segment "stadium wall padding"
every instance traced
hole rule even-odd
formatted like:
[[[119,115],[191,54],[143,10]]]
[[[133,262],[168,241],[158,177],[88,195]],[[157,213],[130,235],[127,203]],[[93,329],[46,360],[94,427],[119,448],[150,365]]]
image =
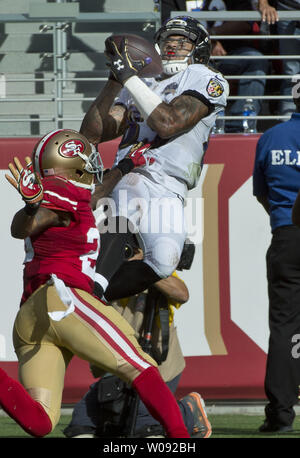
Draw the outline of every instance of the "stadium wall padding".
[[[175,312],[175,321],[186,362],[186,367],[180,381],[177,396],[181,397],[191,391],[198,391],[207,399],[259,399],[265,397],[263,385],[268,343],[268,307],[265,256],[271,237],[268,215],[252,195],[252,173],[258,134],[247,135],[227,134],[212,137],[207,150],[198,187],[189,193],[186,208],[189,225],[189,237],[196,245],[195,257],[191,270],[178,273],[188,286],[190,293],[190,300]],[[22,205],[19,195],[7,182],[4,176],[9,161],[16,155],[21,159],[30,154],[37,138],[0,138],[0,183],[2,208],[1,227],[1,261],[0,354],[0,365],[11,375],[17,378],[17,363],[12,344],[12,330],[14,318],[18,309],[22,286],[23,241],[13,239],[10,234],[10,225],[13,215]],[[67,370],[63,398],[63,404],[71,404],[80,399],[94,379],[89,370],[88,363],[74,357]],[[106,167],[111,167],[118,144],[117,140],[100,145],[100,150]]]

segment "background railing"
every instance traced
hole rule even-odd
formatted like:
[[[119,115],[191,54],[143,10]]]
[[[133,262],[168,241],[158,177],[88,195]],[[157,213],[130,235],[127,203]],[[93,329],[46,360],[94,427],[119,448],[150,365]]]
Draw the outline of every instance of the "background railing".
[[[82,114],[71,116],[64,116],[64,106],[65,102],[78,101],[77,97],[69,97],[63,93],[68,81],[76,82],[93,81],[103,82],[108,78],[104,77],[68,77],[68,61],[70,54],[67,50],[67,45],[68,35],[72,23],[81,24],[105,24],[114,23],[131,24],[136,23],[140,25],[140,32],[146,32],[150,30],[157,30],[160,25],[160,14],[156,12],[128,13],[79,13],[78,8],[78,4],[58,2],[59,4],[42,4],[29,9],[29,14],[0,14],[0,23],[6,24],[11,23],[24,23],[40,24],[39,29],[39,33],[52,33],[53,53],[46,52],[40,56],[41,60],[52,58],[53,64],[53,76],[45,78],[16,78],[4,75],[6,88],[10,83],[26,83],[31,82],[38,83],[53,82],[53,95],[46,97],[9,97],[4,94],[2,89],[1,100],[2,103],[16,102],[20,104],[54,102],[54,113],[50,116],[38,116],[38,122],[53,122],[53,127],[58,128],[62,127],[63,122],[76,121],[82,121]],[[13,122],[32,122],[31,116],[23,117],[10,116],[0,118],[0,123]],[[81,97],[80,102],[89,102],[95,99],[93,97]],[[43,10],[48,16],[38,16],[39,10],[42,14]],[[1,123],[0,126],[0,135],[5,133],[1,132]]]
[[[187,14],[201,21],[253,21],[259,23],[261,22],[261,14],[257,11],[192,11]],[[266,40],[299,39],[296,35],[268,34],[253,34],[244,35],[210,35],[212,40]],[[300,55],[284,55],[272,54],[252,55],[235,55],[232,54],[223,56],[211,56],[211,61],[216,61],[234,59],[260,60],[261,59],[271,61],[275,60],[294,59],[300,60]],[[283,74],[271,75],[233,75],[227,74],[223,76],[229,81],[245,79],[250,80],[255,80],[259,79],[266,80],[291,80],[291,76]],[[287,20],[300,21],[300,11],[277,11],[279,19],[279,21]],[[252,99],[267,100],[283,100],[292,99],[292,95],[274,95],[274,94],[259,96],[255,96],[250,93],[247,97]],[[287,120],[291,116],[286,116],[279,113],[278,114],[250,116],[252,119],[261,120]],[[220,119],[230,120],[237,119],[244,119],[244,116],[220,116]],[[232,100],[245,99],[245,96],[229,95],[228,100]],[[187,11],[173,11],[170,16],[186,15]]]
[[[53,51],[41,53],[40,57],[41,61],[52,60],[52,70],[50,69],[47,77],[34,76],[18,78],[14,75],[2,74],[0,80],[0,102],[2,106],[0,121],[0,136],[7,136],[6,130],[1,128],[9,123],[45,123],[45,130],[41,124],[37,130],[37,134],[42,134],[49,130],[49,122],[55,128],[66,127],[66,123],[75,123],[75,128],[79,127],[84,112],[83,108],[74,110],[71,114],[66,113],[65,107],[67,103],[76,102],[84,103],[93,101],[96,94],[78,96],[76,92],[70,95],[68,88],[68,83],[89,83],[93,82],[103,84],[107,77],[107,72],[103,63],[102,76],[93,76],[93,70],[89,76],[83,77],[71,76],[68,67],[68,62],[72,55],[72,50],[68,49],[68,39],[72,33],[72,25],[89,24],[103,25],[119,23],[122,27],[128,26],[127,32],[138,33],[129,29],[134,23],[142,34],[147,33],[151,36],[160,26],[160,13],[156,12],[126,13],[79,13],[77,2],[69,3],[59,2],[52,4],[43,4],[30,8],[28,14],[0,14],[0,24],[32,24],[39,25],[38,34],[51,34]],[[197,12],[176,11],[171,13],[171,17],[178,15],[189,15],[205,21],[218,21],[222,20],[239,21],[249,20],[260,22],[261,16],[257,11],[239,12],[233,11]],[[30,96],[7,94],[7,88],[14,83],[31,83],[36,84],[52,83],[52,90],[42,96],[36,94]],[[5,110],[4,104],[16,103],[20,108],[22,104],[49,104],[49,114],[25,115],[11,113],[9,109]],[[245,40],[256,40],[295,39],[295,35],[212,35],[211,39],[224,40],[232,39]],[[300,55],[283,55],[272,54],[257,56],[211,56],[212,61],[216,59],[266,59],[270,61],[287,59],[300,59]],[[292,78],[282,74],[274,75],[224,75],[228,81],[247,79],[282,80]],[[300,11],[278,11],[279,20],[300,20]],[[292,96],[269,94],[259,97],[248,95],[253,99],[258,98],[263,101],[291,99]],[[276,121],[290,118],[280,114],[262,114],[253,119]],[[246,98],[244,96],[230,95],[228,101]],[[243,119],[243,116],[224,116],[224,119]],[[34,112],[39,112],[37,107]]]

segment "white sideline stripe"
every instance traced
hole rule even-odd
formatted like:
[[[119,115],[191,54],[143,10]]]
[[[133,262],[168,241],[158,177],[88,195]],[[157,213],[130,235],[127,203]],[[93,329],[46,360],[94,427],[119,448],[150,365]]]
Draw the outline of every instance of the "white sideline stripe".
[[[58,198],[58,199],[69,202],[76,210],[78,203],[77,201],[73,201],[68,198],[60,196],[60,195],[52,191],[47,190],[43,193],[46,194],[48,194]]]
[[[108,323],[102,318],[86,306],[73,294],[71,290],[69,290],[72,297],[74,301],[75,306],[91,319],[107,333],[114,341],[125,353],[126,355],[138,364],[145,369],[151,366],[150,365],[138,357],[127,343],[122,338],[109,323]]]

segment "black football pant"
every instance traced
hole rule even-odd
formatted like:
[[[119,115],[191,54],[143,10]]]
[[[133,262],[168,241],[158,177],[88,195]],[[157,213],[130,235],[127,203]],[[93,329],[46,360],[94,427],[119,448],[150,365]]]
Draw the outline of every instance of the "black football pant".
[[[267,418],[272,425],[280,426],[291,425],[295,416],[293,407],[298,401],[298,393],[300,382],[300,261],[300,229],[295,226],[281,226],[274,231],[271,243],[266,255],[269,302],[269,321],[270,333],[265,382],[265,391],[269,401],[265,409]]]

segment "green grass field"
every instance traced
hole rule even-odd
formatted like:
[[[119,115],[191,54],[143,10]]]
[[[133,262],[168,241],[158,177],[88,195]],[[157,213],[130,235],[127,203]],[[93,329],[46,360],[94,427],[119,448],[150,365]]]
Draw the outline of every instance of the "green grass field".
[[[232,414],[230,415],[210,415],[209,418],[212,424],[213,432],[211,438],[300,438],[300,418],[296,418],[294,424],[294,430],[292,433],[278,434],[262,434],[257,431],[258,427],[262,424],[264,417],[262,416],[250,415],[242,415]],[[7,417],[0,417],[0,438],[30,438],[14,421]],[[59,423],[51,434],[46,437],[52,438],[64,438],[63,430],[67,425],[70,420],[71,416],[62,416]]]

